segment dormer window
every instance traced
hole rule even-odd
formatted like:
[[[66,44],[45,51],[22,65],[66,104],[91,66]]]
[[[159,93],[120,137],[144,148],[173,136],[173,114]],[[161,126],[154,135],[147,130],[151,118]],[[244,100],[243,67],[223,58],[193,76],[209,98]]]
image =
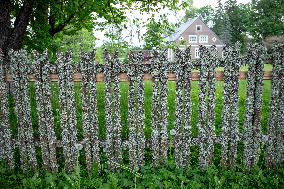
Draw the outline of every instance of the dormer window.
[[[202,31],[202,26],[200,25],[196,25],[196,31]]]

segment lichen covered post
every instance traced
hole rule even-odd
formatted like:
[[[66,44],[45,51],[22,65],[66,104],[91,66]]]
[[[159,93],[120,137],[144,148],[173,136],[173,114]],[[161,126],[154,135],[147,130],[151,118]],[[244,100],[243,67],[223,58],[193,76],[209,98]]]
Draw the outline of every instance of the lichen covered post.
[[[238,103],[238,99],[239,77],[239,70],[241,61],[240,60],[240,47],[238,43],[231,47],[225,47],[224,56],[224,98],[224,105],[222,115],[223,122],[222,127],[222,139],[221,143],[222,149],[222,157],[221,162],[224,167],[229,166],[235,166],[235,163],[237,155],[237,142],[239,139],[239,126]]]
[[[268,168],[271,168],[275,166],[279,166],[284,159],[283,153],[284,147],[284,137],[283,139],[284,131],[284,73],[284,45],[276,44],[273,48],[273,52],[272,56],[273,66],[271,86],[271,96],[270,109],[269,126],[267,146],[267,155],[266,159]]]
[[[50,70],[50,63],[49,65],[47,50],[43,54],[35,53],[34,54],[36,68],[35,71],[36,100],[37,106],[37,112],[39,119],[40,144],[42,153],[44,168],[52,172],[57,172],[56,146],[56,138],[54,128],[54,121],[52,113],[51,98],[51,90],[49,78]]]
[[[57,53],[57,59],[59,75],[59,89],[60,101],[61,109],[60,120],[62,131],[62,140],[63,150],[65,161],[65,167],[68,172],[72,172],[77,164],[78,153],[79,149],[77,139],[76,119],[75,114],[75,106],[74,85],[73,80],[74,70],[72,64],[72,54],[70,51],[65,54],[61,53]]]
[[[265,54],[265,50],[263,46],[255,44],[250,45],[247,57],[247,61],[249,65],[249,68],[247,78],[247,85],[246,108],[244,128],[245,129],[244,138],[244,163],[246,168],[250,168],[256,165],[259,158],[260,152],[261,132],[260,134],[261,122],[261,112],[262,102],[263,80],[263,71]]]
[[[9,164],[9,168],[13,169],[14,167],[14,163],[13,152],[14,148],[12,144],[11,137],[11,132],[9,122],[9,114],[8,109],[9,111],[8,102],[8,84],[6,80],[5,79],[5,73],[3,59],[3,55],[0,48],[0,105],[1,103],[0,110],[0,116],[1,114],[0,123],[0,151],[0,159],[2,159]]]
[[[192,68],[191,53],[190,51],[191,47],[187,47],[184,52],[184,58],[185,64],[183,70],[184,68],[184,122],[183,141],[183,165],[185,168],[189,167],[190,163],[190,146],[192,145],[191,120],[192,113],[191,96],[191,78]]]
[[[184,71],[183,69],[184,65],[183,56],[183,52],[178,49],[176,49],[176,98],[176,102],[175,100],[176,105],[175,118],[176,116],[175,125],[175,135],[174,139],[175,155],[176,166],[179,168],[183,167],[183,154],[182,156],[183,150],[183,98],[184,78]]]
[[[15,98],[16,109],[18,125],[18,140],[19,142],[21,166],[24,171],[30,169],[30,168],[34,170],[37,168],[37,163],[33,136],[33,132],[30,115],[31,115],[30,97],[29,92],[28,71],[29,61],[27,53],[25,50],[13,51],[13,50],[9,52],[11,63],[11,65],[13,82],[14,86],[13,95]]]
[[[84,146],[86,157],[87,169],[90,171],[95,163],[100,166],[99,150],[98,131],[97,105],[96,95],[96,73],[97,75],[96,67],[96,63],[94,59],[95,57],[95,52],[88,53],[81,53],[80,64],[80,68],[82,79],[82,95],[83,117],[83,122],[84,142]]]

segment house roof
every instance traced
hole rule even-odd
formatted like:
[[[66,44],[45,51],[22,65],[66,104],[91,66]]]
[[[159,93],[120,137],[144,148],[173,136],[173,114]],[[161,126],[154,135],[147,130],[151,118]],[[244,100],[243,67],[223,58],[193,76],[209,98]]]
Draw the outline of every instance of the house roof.
[[[176,32],[170,36],[166,37],[165,40],[168,41],[174,41],[178,39],[184,31],[194,23],[194,21],[198,19],[198,17],[194,17],[196,18],[189,19],[186,23],[182,24],[179,28],[175,30]]]

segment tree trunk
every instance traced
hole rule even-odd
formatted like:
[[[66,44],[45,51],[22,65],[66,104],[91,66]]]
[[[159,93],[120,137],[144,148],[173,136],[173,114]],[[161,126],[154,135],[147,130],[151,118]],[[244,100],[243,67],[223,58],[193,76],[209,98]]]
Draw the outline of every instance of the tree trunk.
[[[26,32],[27,27],[29,23],[30,17],[32,13],[33,10],[34,0],[27,0],[25,1],[24,1],[23,5],[20,10],[19,13],[16,18],[14,25],[13,31],[10,36],[9,39],[9,43],[8,48],[11,49],[18,50],[22,48],[23,39]]]
[[[0,0],[0,49],[2,50],[4,57],[4,65],[7,61],[6,59],[8,52],[8,42],[9,36],[11,32],[11,20],[10,13],[11,1],[9,0]]]
[[[23,41],[30,18],[31,15],[33,10],[34,0],[25,0],[23,3],[22,7],[21,7],[14,23],[14,27],[12,29],[11,20],[11,7],[12,5],[11,0],[0,0],[0,48],[3,51],[5,68],[9,65],[9,61],[7,56],[10,49],[18,50],[22,48]]]

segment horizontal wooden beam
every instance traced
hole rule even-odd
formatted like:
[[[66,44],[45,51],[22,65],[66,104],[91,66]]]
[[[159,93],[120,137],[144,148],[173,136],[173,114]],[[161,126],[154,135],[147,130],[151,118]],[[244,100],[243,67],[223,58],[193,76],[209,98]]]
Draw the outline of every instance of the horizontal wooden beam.
[[[271,80],[272,76],[272,72],[270,71],[264,71],[264,75],[263,79],[266,80]],[[222,71],[217,71],[216,74],[216,78],[217,80],[222,81],[224,78],[224,72]],[[50,74],[50,81],[53,82],[57,82],[59,79],[58,74]],[[120,73],[119,77],[122,82],[128,81],[128,77],[126,73]],[[74,82],[81,82],[81,74],[77,72],[77,73],[74,74]],[[245,80],[247,77],[247,71],[241,71],[239,77],[241,80]],[[168,80],[170,81],[174,81],[176,80],[176,76],[175,73],[169,73],[168,76]],[[104,78],[103,73],[98,73],[97,76],[97,82],[103,82],[104,80]],[[192,72],[192,80],[199,80],[199,72]],[[35,75],[33,74],[29,74],[28,77],[31,82],[35,81]],[[152,76],[149,74],[145,74],[144,76],[144,80],[152,80]],[[5,79],[10,82],[13,81],[12,77],[11,75],[7,75]]]

